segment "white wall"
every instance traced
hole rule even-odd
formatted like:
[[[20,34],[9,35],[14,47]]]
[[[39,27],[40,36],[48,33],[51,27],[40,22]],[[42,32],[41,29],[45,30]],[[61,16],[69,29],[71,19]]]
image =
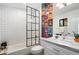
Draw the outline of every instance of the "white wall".
[[[54,19],[54,23],[53,21],[54,25],[53,23],[54,29],[53,27],[54,31],[53,29],[54,34],[57,33],[59,33],[59,29],[57,28],[61,28],[59,26],[59,19],[68,18],[68,32],[72,33],[71,32],[73,31],[77,33],[78,33],[78,25],[79,13],[78,15],[79,9],[76,10],[72,11],[58,15],[55,15]]]
[[[21,4],[15,4],[11,3],[13,4],[5,4],[7,5],[3,4],[0,4],[0,37],[1,35],[0,39],[1,37],[0,42],[5,41],[9,42],[8,43],[8,53],[22,49],[26,48],[26,10],[25,6],[24,6]],[[39,10],[40,4],[27,4],[26,7],[27,5],[37,9]],[[21,5],[21,9],[20,7]]]
[[[12,49],[15,48],[16,50],[16,46],[18,48],[17,46],[20,44],[21,46],[21,44],[25,45],[25,41],[26,37],[25,35],[26,29],[25,30],[26,26],[25,28],[26,24],[25,22],[26,20],[26,15],[25,10],[20,9],[16,8],[13,8],[5,6],[0,6],[0,14],[1,28],[1,43],[3,41],[7,41],[8,43],[8,45],[9,49],[8,47],[9,51],[12,47]]]

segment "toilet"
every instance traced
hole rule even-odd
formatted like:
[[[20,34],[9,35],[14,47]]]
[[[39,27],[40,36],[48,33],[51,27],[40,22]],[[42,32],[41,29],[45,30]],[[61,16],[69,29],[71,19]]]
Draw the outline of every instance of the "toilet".
[[[42,46],[38,45],[34,46],[31,48],[31,54],[34,55],[43,55],[44,53],[44,48]]]

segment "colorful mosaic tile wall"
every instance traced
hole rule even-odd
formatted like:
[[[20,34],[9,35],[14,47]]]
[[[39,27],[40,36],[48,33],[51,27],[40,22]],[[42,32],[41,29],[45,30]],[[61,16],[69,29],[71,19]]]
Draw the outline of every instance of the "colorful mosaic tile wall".
[[[53,35],[53,4],[49,3],[43,3],[42,6],[42,17],[41,15],[42,19],[42,37],[47,38],[54,36]]]

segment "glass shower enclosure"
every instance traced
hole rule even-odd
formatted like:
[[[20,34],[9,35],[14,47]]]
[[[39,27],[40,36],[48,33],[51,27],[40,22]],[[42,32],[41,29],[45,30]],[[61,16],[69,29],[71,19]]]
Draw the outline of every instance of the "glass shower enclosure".
[[[40,11],[36,9],[29,6],[26,6],[26,45],[27,47],[40,44]]]

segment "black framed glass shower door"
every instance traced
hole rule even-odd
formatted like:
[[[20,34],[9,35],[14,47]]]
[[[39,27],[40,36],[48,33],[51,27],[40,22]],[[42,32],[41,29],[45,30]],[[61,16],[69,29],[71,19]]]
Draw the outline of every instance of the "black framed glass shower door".
[[[27,48],[29,46],[40,44],[40,11],[29,6],[26,6],[26,44]]]

